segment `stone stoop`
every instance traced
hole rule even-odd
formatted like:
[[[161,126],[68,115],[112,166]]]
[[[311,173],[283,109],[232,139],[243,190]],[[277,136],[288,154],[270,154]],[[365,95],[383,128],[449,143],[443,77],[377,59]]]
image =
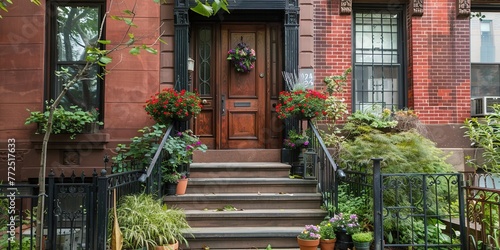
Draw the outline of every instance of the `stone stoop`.
[[[290,166],[277,161],[256,161],[260,159],[276,158],[276,150],[259,150],[260,158],[252,156],[248,150],[244,150],[250,157],[246,161],[238,162],[223,161],[217,162],[205,154],[202,161],[197,161],[196,155],[190,169],[190,175],[186,195],[165,196],[164,201],[167,206],[179,207],[184,209],[191,228],[186,234],[189,245],[181,245],[181,249],[203,249],[207,246],[210,250],[223,249],[265,249],[270,243],[273,250],[298,249],[296,238],[306,224],[319,224],[327,214],[325,210],[321,209],[321,194],[317,192],[317,184],[315,180],[289,179]],[[223,159],[229,155],[245,155],[240,151],[234,150],[230,153],[222,151],[214,153],[215,159]]]

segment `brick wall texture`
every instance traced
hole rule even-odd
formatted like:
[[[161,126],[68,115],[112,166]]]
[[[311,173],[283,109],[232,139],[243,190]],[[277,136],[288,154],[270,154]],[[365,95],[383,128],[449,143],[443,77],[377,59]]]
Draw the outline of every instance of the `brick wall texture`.
[[[469,19],[456,17],[456,0],[435,0],[431,1],[424,1],[424,14],[420,16],[410,16],[411,11],[407,8],[405,22],[406,69],[407,107],[415,110],[423,122],[427,124],[451,124],[462,123],[470,114],[470,50]],[[317,82],[321,82],[327,76],[340,74],[347,68],[352,66],[352,15],[340,15],[339,6],[341,0],[316,0],[314,4],[314,27],[315,73]],[[344,97],[351,107],[351,94],[347,93]],[[378,6],[389,8],[393,7],[393,3],[385,3]],[[355,2],[352,8],[356,8]],[[349,84],[348,89],[352,89]]]

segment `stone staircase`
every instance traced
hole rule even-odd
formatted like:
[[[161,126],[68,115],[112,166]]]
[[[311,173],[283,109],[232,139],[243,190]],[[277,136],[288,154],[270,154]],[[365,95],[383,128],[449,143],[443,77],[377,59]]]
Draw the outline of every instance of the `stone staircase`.
[[[317,184],[315,180],[289,179],[289,165],[280,163],[280,150],[210,150],[204,153],[197,152],[193,158],[194,162],[190,168],[190,178],[186,194],[175,196],[167,196],[163,199],[167,205],[184,208],[193,236],[188,238],[189,246],[182,246],[182,249],[263,249],[269,244],[275,249],[298,249],[296,237],[306,224],[318,224],[326,215],[326,211],[321,209],[321,197],[316,188]]]

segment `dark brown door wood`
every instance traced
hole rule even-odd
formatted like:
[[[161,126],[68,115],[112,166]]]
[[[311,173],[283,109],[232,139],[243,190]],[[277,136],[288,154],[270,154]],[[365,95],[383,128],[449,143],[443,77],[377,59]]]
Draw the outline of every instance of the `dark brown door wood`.
[[[265,133],[266,115],[265,111],[266,103],[266,69],[265,64],[266,52],[265,39],[266,29],[265,25],[223,25],[221,28],[221,51],[225,52],[221,58],[219,94],[220,107],[218,111],[220,115],[220,148],[265,148]],[[257,59],[255,63],[255,68],[248,73],[237,72],[234,67],[230,62],[226,60],[227,51],[237,46],[241,41],[255,50]]]
[[[204,102],[204,107],[201,114],[194,121],[194,131],[210,149],[265,148],[281,148],[282,121],[278,119],[274,110],[279,92],[282,88],[281,65],[281,23],[268,23],[263,24],[199,24],[192,27],[191,57],[195,59],[196,65],[192,76],[194,88],[198,90]],[[235,68],[227,59],[227,52],[236,46],[241,40],[256,51],[257,60],[254,69],[247,73],[236,72]]]

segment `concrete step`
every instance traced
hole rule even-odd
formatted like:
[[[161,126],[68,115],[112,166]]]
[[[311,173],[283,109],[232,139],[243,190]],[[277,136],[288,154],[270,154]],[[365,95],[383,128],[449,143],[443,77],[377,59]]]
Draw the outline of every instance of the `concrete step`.
[[[207,152],[195,151],[193,155],[193,162],[196,163],[228,162],[281,162],[281,149],[229,149],[227,150],[205,150]]]
[[[243,249],[264,250],[270,243],[273,249],[274,250],[280,249],[283,250],[288,249],[299,250],[298,245],[295,237],[303,230],[303,226],[299,227],[266,227],[262,226],[256,227],[249,227],[243,226],[241,227],[200,227],[191,229],[190,231],[193,235],[187,235],[189,246],[182,246],[182,249],[205,249],[202,247],[209,247],[210,250],[227,249]]]
[[[209,194],[232,193],[308,193],[317,193],[317,181],[315,180],[280,178],[190,178],[186,194]]]
[[[252,209],[246,210],[242,209],[234,211],[204,210],[185,210],[186,216],[190,226],[193,227],[235,227],[243,225],[250,227],[300,227],[309,224],[319,224],[327,214],[326,211],[319,208],[313,209]]]
[[[209,178],[213,177],[218,178],[259,178],[272,177],[277,178],[281,177],[288,178],[290,171],[290,165],[277,162],[217,162],[213,163],[192,163],[190,166],[190,177],[195,178]]]
[[[165,203],[170,206],[174,206],[186,209],[197,209],[201,210],[205,209],[212,210],[223,207],[226,205],[231,205],[239,209],[280,209],[293,208],[297,209],[316,208],[320,207],[321,203],[321,194],[317,193],[241,193],[239,194],[190,194],[174,196],[165,196],[164,199]]]

